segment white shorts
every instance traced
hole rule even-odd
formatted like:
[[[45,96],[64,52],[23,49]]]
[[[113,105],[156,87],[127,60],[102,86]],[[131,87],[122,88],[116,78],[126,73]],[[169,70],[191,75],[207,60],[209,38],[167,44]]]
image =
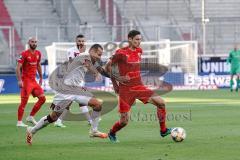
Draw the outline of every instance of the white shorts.
[[[56,112],[60,113],[64,111],[65,107],[66,108],[74,101],[81,105],[87,106],[88,104],[88,103],[92,97],[79,95],[74,95],[58,93],[59,92],[55,93],[54,100],[53,98],[53,103],[55,106],[53,110]]]

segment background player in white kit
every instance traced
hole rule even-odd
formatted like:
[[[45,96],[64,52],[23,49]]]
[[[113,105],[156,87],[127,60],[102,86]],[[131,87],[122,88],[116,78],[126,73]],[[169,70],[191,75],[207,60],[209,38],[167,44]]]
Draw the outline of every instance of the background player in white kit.
[[[55,122],[59,117],[65,109],[67,107],[74,101],[80,104],[90,106],[93,110],[91,115],[92,121],[91,127],[89,133],[90,137],[107,138],[107,134],[98,131],[98,126],[100,114],[102,107],[102,103],[98,99],[94,97],[92,93],[85,88],[78,85],[84,80],[86,72],[89,71],[94,74],[96,79],[99,79],[100,73],[105,76],[109,77],[109,75],[102,67],[100,61],[103,52],[103,48],[98,44],[94,44],[89,50],[89,55],[78,56],[71,62],[67,61],[56,68],[53,73],[51,73],[49,80],[49,84],[52,89],[56,91],[55,97],[54,98],[51,107],[53,111],[49,115],[42,117],[34,127],[27,127],[26,141],[28,144],[32,144],[32,136],[38,131],[51,123]]]
[[[80,34],[78,35],[77,35],[75,40],[76,42],[76,46],[73,47],[68,49],[67,52],[68,56],[68,60],[72,62],[75,57],[85,54],[89,54],[86,52],[86,48],[85,41],[86,41],[84,35]],[[63,128],[66,127],[63,123],[63,119],[65,115],[69,112],[69,107],[67,107],[62,114],[54,124],[54,126]],[[80,104],[80,111],[85,114],[87,120],[90,125],[92,122],[91,116],[90,116],[88,107],[86,106],[81,106]],[[83,80],[81,84],[80,85],[80,86],[84,86],[85,84]]]

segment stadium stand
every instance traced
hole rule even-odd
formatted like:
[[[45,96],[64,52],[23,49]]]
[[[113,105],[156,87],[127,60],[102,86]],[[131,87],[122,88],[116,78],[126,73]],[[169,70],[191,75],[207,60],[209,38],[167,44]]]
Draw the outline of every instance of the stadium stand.
[[[56,27],[59,23],[59,19],[56,14],[53,13],[53,8],[50,1],[45,1],[47,0],[42,1],[34,0],[29,1],[27,0],[4,0],[5,3],[14,23],[14,25],[17,30],[17,31],[21,38],[21,43],[25,44],[30,36],[35,36],[38,38],[39,42],[39,49],[43,51],[44,51],[44,46],[52,42],[57,40],[57,27]]]
[[[8,10],[3,2],[3,0],[1,0],[0,3],[0,26],[13,26],[14,24],[12,19],[12,15],[9,14]],[[15,37],[14,42],[15,42],[17,51],[22,50],[23,48],[23,47],[20,41],[21,38],[19,36],[16,30],[14,30],[15,35],[13,36]],[[6,41],[10,41],[9,40],[8,34],[9,34],[7,30],[3,30],[3,34]]]
[[[11,57],[9,55],[9,51],[10,53],[8,46],[8,45],[4,37],[3,32],[0,32],[0,58],[1,56],[0,61],[0,73],[8,73],[13,72],[13,65],[11,61]]]
[[[137,21],[137,24],[140,24],[141,28],[148,40],[154,40],[159,39],[168,38],[172,40],[191,40],[189,39],[199,40],[200,45],[202,41],[201,12],[201,1],[199,0],[149,0],[148,1],[142,0],[121,0],[116,2],[120,9],[122,17],[129,19],[133,21]],[[206,54],[225,54],[232,48],[234,43],[238,43],[239,39],[239,25],[240,13],[239,9],[240,3],[233,0],[211,0],[205,2],[205,16],[211,20],[206,27],[207,32],[206,39],[208,44],[206,50]],[[160,34],[155,33],[160,30]],[[158,27],[161,29],[155,29]],[[153,29],[155,32],[153,35]],[[201,49],[201,46],[198,48]]]
[[[78,14],[81,18],[81,21],[85,23],[90,26],[93,26],[92,30],[91,28],[92,36],[91,40],[94,41],[98,41],[102,42],[105,41],[110,41],[112,40],[111,35],[111,29],[106,23],[102,14],[98,9],[96,1],[90,0],[84,0],[78,1],[80,0],[74,0],[73,2],[74,6],[76,9]],[[88,35],[86,35],[87,39],[89,38]],[[89,12],[90,11],[92,12]]]
[[[190,40],[184,37],[185,33],[190,34],[190,30],[189,26],[193,25],[193,23],[190,19],[190,14],[186,4],[184,0],[173,1],[165,0],[157,1],[159,0],[147,0],[149,1],[141,0],[138,1],[134,0],[128,0],[126,1],[116,1],[119,7],[124,18],[132,19],[133,21],[137,20],[142,27],[142,31],[147,32],[146,36],[148,37],[147,40],[154,40],[168,38],[172,40]],[[160,37],[156,37],[156,33],[152,33],[154,27],[154,31],[161,30]]]
[[[229,52],[229,50],[233,48],[234,43],[239,43],[240,23],[239,24],[240,16],[240,12],[239,8],[240,4],[240,1],[230,0],[211,0],[209,1],[205,1],[205,11],[206,17],[210,19],[210,21],[207,25],[206,27],[207,31],[207,36],[206,36],[208,44],[207,51],[207,53],[212,54],[225,54]],[[190,7],[194,17],[194,21],[197,23],[201,23],[201,1],[197,0],[190,0],[189,3],[188,3]]]
[[[97,7],[96,2],[92,0],[88,1],[89,0],[74,1],[68,0],[63,2],[55,0],[41,0],[43,1],[35,0],[4,0],[6,6],[11,16],[15,26],[23,44],[26,44],[28,37],[32,36],[36,36],[39,41],[39,49],[43,51],[45,56],[45,51],[44,47],[49,44],[53,42],[59,42],[57,41],[66,42],[73,41],[76,34],[82,33],[86,36],[88,40],[93,41],[111,41],[110,31],[111,31],[104,21],[104,18],[99,11]],[[77,14],[75,16],[73,11],[74,9]]]

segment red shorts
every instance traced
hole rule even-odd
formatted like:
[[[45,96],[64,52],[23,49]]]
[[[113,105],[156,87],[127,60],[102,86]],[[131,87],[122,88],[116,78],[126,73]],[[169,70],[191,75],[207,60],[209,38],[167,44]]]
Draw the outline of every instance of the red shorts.
[[[23,87],[21,89],[21,97],[29,97],[30,94],[34,95],[32,96],[34,97],[38,97],[40,95],[44,94],[44,92],[40,85],[35,81],[37,80],[23,80]]]
[[[138,99],[144,103],[144,104],[148,103],[149,98],[153,95],[154,92],[143,85],[137,85],[139,86],[129,87],[120,87],[119,94],[119,111],[120,113],[124,113],[130,111],[131,107],[135,101],[137,99]]]

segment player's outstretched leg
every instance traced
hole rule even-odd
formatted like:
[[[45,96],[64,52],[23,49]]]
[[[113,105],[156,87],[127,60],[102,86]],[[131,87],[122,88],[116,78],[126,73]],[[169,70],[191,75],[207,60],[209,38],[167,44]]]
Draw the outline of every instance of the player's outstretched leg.
[[[109,136],[105,133],[101,133],[103,132],[98,131],[98,127],[100,115],[102,107],[102,103],[95,98],[91,98],[88,103],[89,106],[93,108],[93,111],[91,116],[92,122],[91,127],[89,132],[89,136],[91,137],[106,138]]]
[[[51,123],[55,122],[58,118],[61,115],[58,113],[53,111],[52,113],[47,116],[42,117],[37,123],[34,127],[28,127],[26,131],[26,143],[30,145],[32,144],[32,139],[34,134],[36,133],[41,129],[45,127]]]
[[[159,96],[155,94],[150,98],[149,102],[153,104],[157,107],[157,116],[159,121],[160,129],[160,134],[163,138],[164,137],[170,134],[172,129],[171,128],[167,128],[166,125],[166,112],[165,103],[163,99]]]
[[[108,136],[110,140],[110,141],[114,143],[119,142],[116,136],[116,133],[126,126],[127,125],[129,120],[130,112],[122,112],[124,113],[120,113],[120,120],[115,123],[112,127],[112,128],[109,132]]]

